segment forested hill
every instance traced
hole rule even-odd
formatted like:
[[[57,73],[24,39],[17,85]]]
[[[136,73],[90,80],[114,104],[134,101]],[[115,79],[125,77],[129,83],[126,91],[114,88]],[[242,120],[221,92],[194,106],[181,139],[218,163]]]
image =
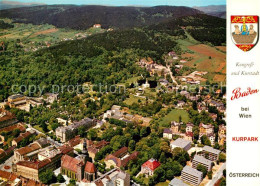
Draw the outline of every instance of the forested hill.
[[[200,15],[190,16],[185,16],[178,18],[169,20],[152,25],[151,25],[147,28],[150,30],[154,30],[172,35],[174,35],[176,28],[182,28],[182,29],[187,31],[193,38],[201,42],[208,42],[214,45],[221,45],[225,43],[226,43],[226,19],[224,19],[217,17],[204,14],[198,14]]]
[[[48,5],[44,6],[39,6],[33,7],[19,8],[4,10],[0,10],[0,18],[11,18],[18,22],[38,24],[44,24],[46,23],[54,25],[61,28],[84,29],[91,27],[95,24],[101,24],[103,28],[127,28],[145,26],[170,19],[175,18],[182,16],[196,15],[201,13],[201,11],[191,8],[187,7],[167,6],[145,7],[122,7],[100,6],[93,6],[95,5],[87,6],[65,5]]]

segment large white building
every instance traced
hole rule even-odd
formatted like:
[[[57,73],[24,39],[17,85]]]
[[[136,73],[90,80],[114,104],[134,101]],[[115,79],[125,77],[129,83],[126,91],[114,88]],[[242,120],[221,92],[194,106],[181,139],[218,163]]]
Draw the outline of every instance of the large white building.
[[[93,183],[89,183],[86,185],[100,186],[98,185],[109,186],[130,186],[130,175],[127,173],[119,169],[112,169],[112,170],[101,176],[97,179],[92,182]]]
[[[78,128],[82,126],[83,127],[86,129],[87,129],[94,126],[95,124],[94,120],[93,120],[89,118],[85,118],[77,122],[75,122],[71,125],[67,126],[58,127],[55,132],[56,133],[56,137],[60,139],[62,141],[60,142],[65,142],[71,139],[77,135]]]
[[[203,174],[202,172],[195,169],[186,165],[183,169],[181,174],[181,178],[182,180],[187,182],[193,185],[197,185],[196,186],[200,184],[203,179]]]
[[[199,164],[200,164],[207,168],[207,171],[210,171],[212,168],[212,161],[209,160],[203,157],[204,156],[195,155],[192,162],[192,166],[195,170]]]
[[[181,148],[186,151],[188,151],[191,147],[191,142],[187,140],[180,138],[178,138],[178,139],[172,142],[171,141],[170,147],[171,145],[172,150],[177,147]]]

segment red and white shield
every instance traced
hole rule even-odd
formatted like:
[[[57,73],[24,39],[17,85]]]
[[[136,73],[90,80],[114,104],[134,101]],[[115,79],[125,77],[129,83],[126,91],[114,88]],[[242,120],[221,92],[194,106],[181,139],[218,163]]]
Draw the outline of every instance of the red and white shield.
[[[258,16],[250,15],[238,15],[234,16],[231,16],[231,37],[235,45],[240,49],[245,52],[249,51],[250,50],[257,44],[258,40],[258,36],[259,32],[258,28],[259,18]]]

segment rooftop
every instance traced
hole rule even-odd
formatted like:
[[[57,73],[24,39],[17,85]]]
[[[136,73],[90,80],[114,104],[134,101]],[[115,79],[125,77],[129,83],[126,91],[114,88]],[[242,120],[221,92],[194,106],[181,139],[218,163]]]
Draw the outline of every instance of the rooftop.
[[[126,153],[128,152],[128,148],[126,147],[122,147],[122,148],[112,154],[112,155],[116,157],[120,157]]]
[[[45,150],[41,151],[38,155],[44,156],[44,157],[52,159],[50,158],[52,158],[59,154],[61,154],[61,151],[58,149],[53,148],[55,147],[47,147]]]
[[[77,166],[82,166],[84,165],[83,162],[78,159],[72,157],[68,155],[63,155],[61,161],[61,167],[65,168],[66,169],[70,170],[74,172],[78,172],[77,168],[79,167]]]
[[[183,172],[193,175],[197,177],[202,177],[203,173],[202,172],[195,169],[191,167],[186,165],[183,169],[182,172]]]
[[[32,135],[32,132],[28,131],[24,133],[21,133],[17,138],[13,139],[16,143],[20,143],[23,139],[27,138]]]
[[[152,170],[154,171],[156,168],[160,166],[160,162],[158,162],[158,161],[154,159],[151,159],[147,161],[141,166],[143,167],[147,167]]]
[[[180,148],[184,148],[191,143],[190,141],[180,138],[177,139],[173,142],[171,142],[171,145],[174,145],[180,147]]]
[[[210,124],[207,124],[209,125],[201,123],[200,123],[199,127],[202,127],[207,129],[211,128],[215,128]]]
[[[211,165],[212,161],[209,160],[203,157],[204,156],[195,155],[194,159],[192,160],[195,161],[205,164],[209,166]]]
[[[202,149],[202,150],[213,153],[214,154],[219,154],[221,151],[213,148],[209,146],[204,146]]]
[[[167,128],[165,129],[164,129],[163,133],[165,133],[172,134],[172,133],[171,129]]]
[[[14,94],[16,95],[12,95],[8,97],[8,99],[12,99],[23,98],[25,96],[21,94]]]
[[[37,170],[44,167],[50,163],[51,163],[51,160],[47,159],[46,159],[42,161],[31,162],[33,161],[20,161],[15,165],[18,165],[34,169],[38,169]]]
[[[85,168],[85,172],[91,173],[95,173],[96,172],[96,168],[94,164],[90,162],[87,162]]]
[[[174,179],[173,178],[169,184],[169,186],[189,186],[182,181],[182,180],[175,178]]]
[[[179,126],[181,124],[175,121],[171,121],[171,125],[174,126]]]
[[[25,147],[19,148],[21,149],[16,150],[20,155],[24,155],[37,150],[41,148],[39,145],[40,144],[34,143],[31,144]]]
[[[5,171],[0,170],[0,178],[3,178],[9,181],[12,181],[13,182],[17,177],[15,174]]]
[[[23,124],[19,123],[14,125],[13,125],[6,127],[5,127],[1,129],[0,128],[0,132],[6,131],[4,132],[14,131],[15,129],[19,129],[21,131],[25,131],[26,129]]]

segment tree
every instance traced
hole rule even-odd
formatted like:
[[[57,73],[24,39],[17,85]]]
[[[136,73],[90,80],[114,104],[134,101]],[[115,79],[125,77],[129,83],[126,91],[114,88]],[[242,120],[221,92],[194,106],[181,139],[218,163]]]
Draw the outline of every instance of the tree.
[[[21,129],[16,129],[13,131],[13,135],[14,137],[18,137],[21,131],[19,130]]]
[[[172,170],[167,170],[166,173],[166,179],[171,180],[174,176],[174,171]]]
[[[162,152],[159,159],[160,163],[165,163],[166,161],[166,159],[165,152]]]
[[[212,175],[213,173],[214,172],[210,171],[207,173],[208,179],[212,180],[210,179],[212,179]]]
[[[78,136],[79,134],[82,138],[84,136],[86,131],[84,126],[80,126],[78,129]]]
[[[91,140],[95,140],[97,137],[97,133],[95,129],[90,129],[88,132],[88,138]]]
[[[52,123],[51,126],[52,130],[54,131],[59,127],[59,123]]]
[[[220,153],[219,158],[219,162],[225,162],[226,160],[226,155],[224,153]]]
[[[58,182],[60,183],[64,183],[65,181],[65,180],[62,174],[58,174],[57,179]]]
[[[211,146],[211,142],[207,136],[205,135],[204,134],[201,138],[201,142],[204,146],[205,145]]]
[[[76,180],[72,179],[70,179],[68,186],[76,186]]]
[[[201,171],[203,174],[203,179],[207,174],[207,168],[204,166],[200,164],[198,164],[196,169],[199,171]]]
[[[42,183],[50,185],[50,184],[55,183],[57,179],[54,173],[54,172],[49,169],[48,169],[44,172],[40,173],[39,178]]]
[[[134,140],[130,140],[129,145],[129,147],[130,151],[134,151],[135,149],[135,141]]]
[[[156,169],[155,169],[154,173],[154,177],[156,182],[162,182],[166,181],[165,172],[165,171],[161,166],[159,167]]]
[[[220,186],[226,186],[226,179],[223,177],[222,177],[220,182]]]
[[[193,100],[192,105],[193,110],[197,110],[197,103],[198,102],[194,101]]]
[[[224,169],[223,172],[223,176],[226,177],[226,169]]]

